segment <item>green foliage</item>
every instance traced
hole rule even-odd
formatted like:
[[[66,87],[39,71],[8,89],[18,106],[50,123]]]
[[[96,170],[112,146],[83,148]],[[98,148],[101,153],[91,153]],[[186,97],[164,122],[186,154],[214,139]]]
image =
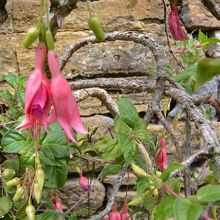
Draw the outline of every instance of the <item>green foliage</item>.
[[[0,198],[0,216],[3,216],[9,212],[12,206],[12,202],[9,197],[5,196],[4,196]]]

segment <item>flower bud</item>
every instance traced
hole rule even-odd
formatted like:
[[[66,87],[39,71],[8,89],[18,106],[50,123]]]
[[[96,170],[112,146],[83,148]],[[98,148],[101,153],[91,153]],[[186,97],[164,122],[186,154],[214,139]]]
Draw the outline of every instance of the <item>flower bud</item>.
[[[53,203],[54,207],[57,211],[63,212],[63,207],[59,198],[57,197],[53,199]]]
[[[147,173],[141,168],[137,165],[133,163],[131,164],[132,168],[132,169],[135,175],[139,177],[146,177],[147,175]]]
[[[37,169],[35,175],[35,181],[38,182],[39,186],[43,187],[44,184],[45,174],[43,170],[44,169]]]
[[[89,181],[87,177],[83,176],[82,172],[80,175],[80,177],[79,181],[80,185],[85,192],[88,191],[90,186]]]
[[[15,171],[12,169],[7,168],[3,171],[2,176],[3,178],[7,180],[9,180],[13,178],[15,174]]]
[[[46,41],[48,49],[49,50],[54,50],[54,39],[52,33],[50,29],[49,28],[46,32]]]
[[[155,188],[152,193],[154,196],[158,196],[159,192],[158,194],[158,189]]]
[[[19,188],[18,186],[16,193],[14,195],[12,200],[15,202],[19,200],[23,195],[25,191],[25,187],[24,186],[20,186]]]
[[[39,182],[34,182],[34,196],[38,204],[40,202],[42,191],[42,187],[39,187],[41,186],[37,183]]]
[[[23,47],[26,48],[27,48],[38,38],[40,31],[38,27],[33,27],[29,29],[22,43]]]
[[[112,209],[111,213],[109,215],[109,220],[121,220],[121,216],[119,212],[117,210],[117,203],[115,202]]]
[[[26,212],[28,219],[29,220],[35,220],[35,213],[36,211],[34,206],[30,204],[29,205],[28,204],[26,208]]]
[[[132,220],[131,216],[128,214],[128,206],[126,202],[125,201],[122,208],[121,219],[122,220]]]
[[[20,178],[16,177],[6,183],[7,186],[15,186],[19,184],[20,182]]]
[[[97,41],[100,42],[104,41],[105,37],[105,32],[104,34],[103,28],[101,22],[99,18],[95,16],[93,16],[89,18],[88,23],[89,27],[93,32],[96,37]]]

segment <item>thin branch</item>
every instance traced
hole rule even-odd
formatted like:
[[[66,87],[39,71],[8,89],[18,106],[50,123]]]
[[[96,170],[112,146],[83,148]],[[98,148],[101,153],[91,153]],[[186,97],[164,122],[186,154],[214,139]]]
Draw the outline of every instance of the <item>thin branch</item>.
[[[114,118],[118,113],[119,111],[117,106],[115,102],[112,98],[104,89],[96,88],[87,88],[89,89],[84,89],[74,92],[74,95],[77,101],[79,102],[86,99],[86,98],[91,97],[95,97],[99,99],[109,111],[112,115]]]
[[[119,174],[114,185],[113,190],[111,196],[110,196],[107,204],[105,209],[100,213],[91,217],[89,220],[99,220],[103,218],[104,216],[109,214],[112,209],[113,203],[114,205],[115,198],[118,192],[121,185],[126,172],[126,167],[123,166],[119,173]]]

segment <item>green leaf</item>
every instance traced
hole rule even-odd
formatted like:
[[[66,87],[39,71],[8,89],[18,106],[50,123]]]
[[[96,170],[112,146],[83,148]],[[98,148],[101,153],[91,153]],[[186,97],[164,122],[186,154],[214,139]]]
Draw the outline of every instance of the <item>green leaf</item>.
[[[138,127],[134,129],[133,128],[133,133],[135,137],[135,139],[145,140],[149,140],[150,137],[147,130],[146,121],[145,123],[144,119],[140,119],[139,122]]]
[[[213,202],[220,201],[220,185],[206,185],[208,186],[201,187],[197,192],[197,196],[198,200],[205,202]]]
[[[12,103],[14,99],[13,98],[12,94],[7,90],[0,90],[0,97],[6,101],[10,104]]]
[[[37,216],[37,220],[60,220],[62,216],[62,213],[59,213],[55,211],[51,210],[49,211],[45,211],[39,215]]]
[[[117,104],[119,108],[120,116],[125,123],[131,128],[135,128],[139,122],[139,116],[133,104],[127,99],[119,99],[117,102]]]
[[[12,159],[8,159],[4,161],[2,165],[3,165],[3,167],[7,168],[12,169],[17,173],[19,173],[20,161],[18,157],[16,157]]]
[[[178,163],[170,163],[166,170],[164,170],[161,176],[161,180],[165,182],[169,177],[172,171],[176,170],[177,169],[182,169],[184,166],[182,164]]]
[[[24,219],[26,215],[26,206],[28,205],[28,201],[26,202],[20,207],[16,213],[16,219]]]
[[[127,134],[131,133],[132,129],[131,131],[131,127],[130,129],[127,124],[123,121],[121,117],[117,116],[114,120],[114,128],[117,134],[123,133],[121,134]]]
[[[106,144],[105,143],[105,148],[103,149],[103,153],[102,158],[105,160],[114,160],[119,157],[121,156],[122,152],[119,146],[118,141],[117,139],[114,139],[110,141]]]
[[[193,202],[186,198],[178,198],[180,199],[176,199],[176,201],[174,205],[174,214],[175,220],[198,220],[200,216],[203,209],[203,208],[199,203]]]
[[[68,172],[67,169],[67,165],[66,160],[62,159],[56,160],[57,163],[56,166],[47,166],[45,170],[44,170],[46,175],[46,179],[45,186],[49,188],[56,188],[63,187],[66,181]]]
[[[147,178],[146,177],[142,177],[140,178],[139,179],[139,180],[136,186],[137,188],[137,196],[138,196],[145,192],[145,190],[149,187],[149,183]]]
[[[27,138],[27,133],[25,132],[20,133],[16,130],[9,130],[2,139],[1,145],[3,149],[3,152],[10,153],[18,153],[22,150],[29,150],[33,148],[34,146],[34,142]]]
[[[159,204],[157,208],[156,213],[155,219],[160,220],[168,219],[169,218],[173,216],[174,214],[173,206],[175,202],[176,198],[175,198],[171,196],[164,196],[162,200]]]
[[[198,35],[198,39],[201,44],[205,43],[207,41],[208,37],[200,30]]]
[[[12,202],[9,197],[5,196],[4,196],[0,198],[0,216],[3,216],[9,212],[12,206]]]
[[[103,168],[101,178],[102,180],[106,178],[105,177],[109,175],[113,175],[118,174],[119,170],[121,169],[121,165],[117,164],[108,164]]]
[[[124,157],[126,165],[128,165],[132,163],[135,159],[137,156],[137,150],[136,145],[133,140],[130,140],[129,136],[126,134],[121,134],[117,136],[120,148],[124,155]]]
[[[150,212],[152,212],[152,211],[157,203],[158,203],[158,197],[156,197],[154,196],[152,191],[149,190],[149,192],[148,190],[146,194],[145,192],[144,200],[143,204],[145,208],[146,209]]]
[[[8,75],[7,75],[4,77],[5,79],[12,88],[16,89],[18,81],[18,76],[15,75],[11,73]]]

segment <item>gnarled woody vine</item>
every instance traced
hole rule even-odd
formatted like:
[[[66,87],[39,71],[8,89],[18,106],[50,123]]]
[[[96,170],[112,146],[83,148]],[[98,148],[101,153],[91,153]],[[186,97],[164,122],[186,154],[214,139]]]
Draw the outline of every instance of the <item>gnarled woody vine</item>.
[[[114,101],[111,97],[104,89],[126,89],[132,91],[147,91],[155,94],[148,106],[149,110],[144,118],[148,123],[154,114],[156,114],[159,120],[173,140],[179,155],[182,153],[177,139],[175,135],[161,112],[162,111],[159,104],[161,99],[164,95],[173,99],[185,109],[187,113],[188,120],[194,121],[196,126],[199,130],[204,140],[204,144],[203,149],[194,154],[181,163],[186,167],[190,167],[195,162],[201,159],[213,157],[219,174],[218,178],[220,182],[220,145],[215,132],[209,120],[204,117],[201,110],[196,106],[208,98],[194,99],[188,94],[184,90],[178,83],[167,75],[164,70],[165,59],[156,40],[152,36],[133,32],[114,32],[110,33],[106,33],[106,37],[105,41],[113,41],[117,40],[128,41],[133,41],[150,48],[156,60],[157,74],[149,76],[142,79],[113,79],[109,80],[105,78],[80,80],[71,83],[72,89],[76,90],[75,95],[78,102],[83,100],[90,96],[99,98],[111,113],[114,116],[118,114],[118,110]],[[79,40],[68,47],[64,53],[61,60],[61,69],[63,69],[70,58],[77,50],[89,44],[93,44],[97,43],[95,37],[91,36]],[[110,211],[121,182],[118,181],[104,211],[97,215],[91,217],[92,220],[99,219]],[[124,172],[120,172],[119,176],[119,180],[124,176]],[[173,173],[173,175],[179,174],[180,170]],[[190,136],[190,129],[188,129],[189,134]]]

